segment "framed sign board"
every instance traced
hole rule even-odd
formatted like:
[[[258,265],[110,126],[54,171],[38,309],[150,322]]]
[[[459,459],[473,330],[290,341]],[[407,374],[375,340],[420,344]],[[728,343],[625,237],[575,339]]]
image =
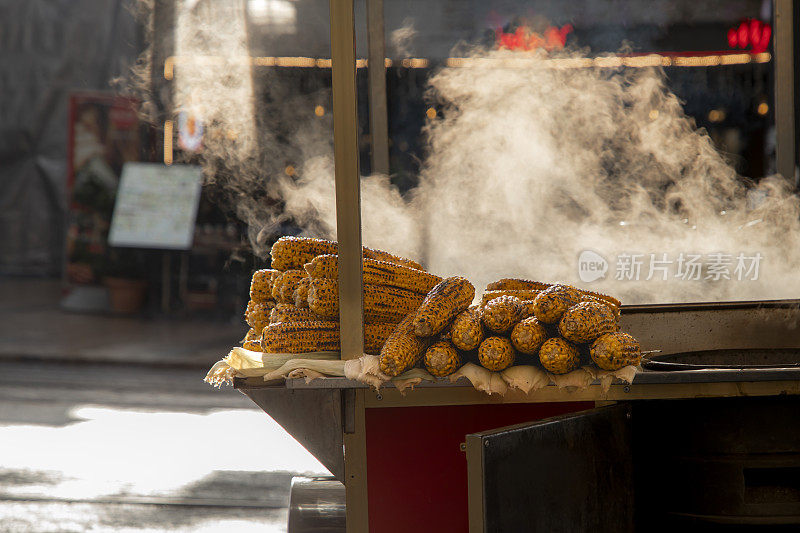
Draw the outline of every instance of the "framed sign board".
[[[200,166],[174,165],[168,166],[158,163],[141,163],[137,162],[124,165],[114,208],[109,235],[109,242],[111,246],[182,250],[191,249],[202,184],[202,172]]]

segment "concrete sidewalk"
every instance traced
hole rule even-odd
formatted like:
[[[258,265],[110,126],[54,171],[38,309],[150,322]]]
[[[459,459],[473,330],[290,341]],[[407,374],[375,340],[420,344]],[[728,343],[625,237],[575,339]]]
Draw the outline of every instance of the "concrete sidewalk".
[[[202,319],[171,318],[159,320],[71,313],[60,310],[61,286],[59,280],[26,278],[0,278],[0,358],[4,360],[49,360],[103,363],[114,363],[207,368],[226,354],[247,332],[243,319],[240,325]]]

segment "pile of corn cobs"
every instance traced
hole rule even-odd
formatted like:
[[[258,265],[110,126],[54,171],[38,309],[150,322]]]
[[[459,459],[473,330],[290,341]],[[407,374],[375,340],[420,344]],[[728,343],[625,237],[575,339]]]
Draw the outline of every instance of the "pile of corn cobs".
[[[476,295],[473,285],[463,277],[442,278],[426,272],[415,262],[381,251],[364,248],[364,352],[380,355],[380,369],[389,376],[397,376],[421,363],[433,376],[442,377],[452,374],[468,362],[475,362],[492,371],[501,371],[515,364],[538,364],[552,374],[566,374],[592,361],[602,369],[612,371],[640,363],[641,355],[639,344],[631,335],[619,332],[620,302],[612,297],[563,285],[516,279],[502,279],[488,285],[479,305],[471,305]],[[244,348],[272,353],[299,353],[339,349],[338,300],[338,261],[336,243],[319,239],[283,237],[272,248],[272,270],[261,270],[254,273],[246,319],[251,328],[244,341]]]

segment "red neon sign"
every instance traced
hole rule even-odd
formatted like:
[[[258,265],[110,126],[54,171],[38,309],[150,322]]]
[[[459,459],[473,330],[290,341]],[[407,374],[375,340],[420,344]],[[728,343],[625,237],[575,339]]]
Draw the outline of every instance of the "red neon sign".
[[[506,33],[500,28],[496,29],[496,40],[498,48],[512,50],[524,50],[528,51],[540,48],[544,48],[549,51],[564,48],[566,41],[567,35],[573,31],[573,27],[570,23],[560,28],[551,26],[546,29],[543,34],[531,31],[528,27],[519,26],[514,33]]]
[[[739,26],[729,29],[727,35],[728,43],[731,48],[736,48],[745,49],[749,47],[753,53],[761,53],[766,51],[769,45],[772,30],[770,25],[755,19],[748,19],[739,24]]]

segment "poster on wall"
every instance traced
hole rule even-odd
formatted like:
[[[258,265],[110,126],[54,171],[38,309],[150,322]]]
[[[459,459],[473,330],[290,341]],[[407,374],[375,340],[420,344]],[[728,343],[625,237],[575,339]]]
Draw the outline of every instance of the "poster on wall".
[[[108,245],[108,233],[122,170],[125,163],[142,160],[144,130],[137,116],[135,100],[111,93],[73,93],[70,98],[68,129],[68,164],[67,185],[69,202],[65,262],[65,308],[100,310],[106,305],[102,279],[113,267]]]

